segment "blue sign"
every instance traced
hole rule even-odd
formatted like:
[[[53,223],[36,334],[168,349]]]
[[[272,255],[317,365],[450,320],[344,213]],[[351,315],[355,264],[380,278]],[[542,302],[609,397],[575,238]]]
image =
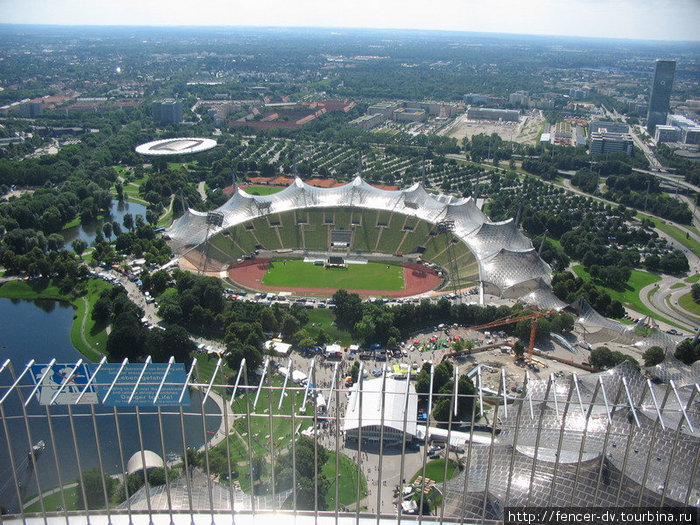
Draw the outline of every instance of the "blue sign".
[[[33,364],[30,371],[34,384],[40,384],[37,394],[38,402],[43,405],[50,405],[53,398],[53,404],[75,404],[86,386],[92,372],[89,364],[81,364],[76,370],[75,363],[55,364],[50,367],[46,364]],[[94,404],[98,403],[96,387],[92,383],[80,400],[80,404]]]
[[[173,363],[168,371],[168,363],[149,363],[142,375],[145,364],[126,364],[119,375],[121,364],[104,364],[97,374],[96,380],[99,385],[100,399],[103,405],[110,406],[190,406],[189,389],[184,387],[187,375],[183,363]],[[180,400],[184,388],[184,396]],[[167,376],[163,380],[167,370]]]

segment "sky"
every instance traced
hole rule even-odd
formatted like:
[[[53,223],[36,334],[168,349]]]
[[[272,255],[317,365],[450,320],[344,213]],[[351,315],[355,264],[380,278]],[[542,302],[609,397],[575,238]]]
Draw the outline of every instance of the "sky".
[[[423,29],[549,35],[639,39],[648,40],[685,40],[700,41],[700,0],[0,0],[0,23],[78,25],[118,25],[263,26]]]

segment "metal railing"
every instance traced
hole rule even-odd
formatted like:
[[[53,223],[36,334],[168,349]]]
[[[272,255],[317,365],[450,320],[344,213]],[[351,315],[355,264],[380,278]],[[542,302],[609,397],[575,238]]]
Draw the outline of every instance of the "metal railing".
[[[244,362],[235,378],[225,378],[220,358],[204,381],[196,358],[188,370],[171,360],[166,364],[143,363],[97,364],[37,364],[31,359],[23,369],[15,370],[8,359],[0,367],[0,504],[3,508],[2,521],[64,518],[67,522],[99,516],[111,522],[146,515],[189,516],[190,522],[203,515],[257,518],[283,513],[328,522],[432,521],[486,523],[502,521],[506,506],[596,507],[700,506],[700,423],[699,386],[656,385],[629,366],[583,377],[531,379],[526,371],[517,392],[503,370],[490,381],[499,388],[488,388],[482,375],[498,373],[480,364],[469,372],[475,388],[460,392],[460,370],[455,365],[452,378],[441,377],[439,382],[457,386],[433,393],[437,378],[434,364],[418,383],[415,369],[399,380],[385,367],[370,371],[361,366],[355,386],[345,386],[346,362],[294,361],[267,358],[260,370],[251,371]]]

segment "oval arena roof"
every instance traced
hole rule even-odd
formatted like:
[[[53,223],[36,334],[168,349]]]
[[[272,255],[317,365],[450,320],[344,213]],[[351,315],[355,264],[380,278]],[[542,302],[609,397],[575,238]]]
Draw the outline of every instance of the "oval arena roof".
[[[466,244],[478,262],[480,280],[497,288],[500,294],[515,297],[532,295],[533,290],[541,290],[537,296],[550,295],[551,267],[538,256],[531,242],[518,228],[512,219],[500,222],[491,222],[477,206],[473,198],[459,198],[442,194],[432,195],[419,183],[402,190],[390,191],[373,187],[358,176],[348,184],[331,188],[321,188],[308,185],[298,178],[288,187],[276,194],[255,196],[238,189],[229,200],[216,210],[224,214],[223,227],[208,230],[213,234],[262,216],[295,210],[319,207],[350,207],[389,211],[410,216],[435,224],[445,221],[454,221],[454,235]],[[204,242],[207,234],[206,213],[190,209],[167,230],[175,251],[183,252]]]
[[[177,155],[197,153],[214,148],[218,144],[215,140],[207,138],[191,137],[182,137],[180,138],[171,138],[158,140],[139,145],[135,149],[136,152],[144,155],[158,156]]]

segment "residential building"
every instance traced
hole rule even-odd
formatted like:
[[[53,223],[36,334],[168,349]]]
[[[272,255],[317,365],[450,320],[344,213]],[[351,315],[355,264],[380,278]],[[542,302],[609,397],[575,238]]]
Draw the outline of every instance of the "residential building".
[[[152,117],[158,122],[164,124],[179,123],[183,121],[183,115],[182,102],[177,99],[165,99],[160,101],[154,101],[152,105]]]

